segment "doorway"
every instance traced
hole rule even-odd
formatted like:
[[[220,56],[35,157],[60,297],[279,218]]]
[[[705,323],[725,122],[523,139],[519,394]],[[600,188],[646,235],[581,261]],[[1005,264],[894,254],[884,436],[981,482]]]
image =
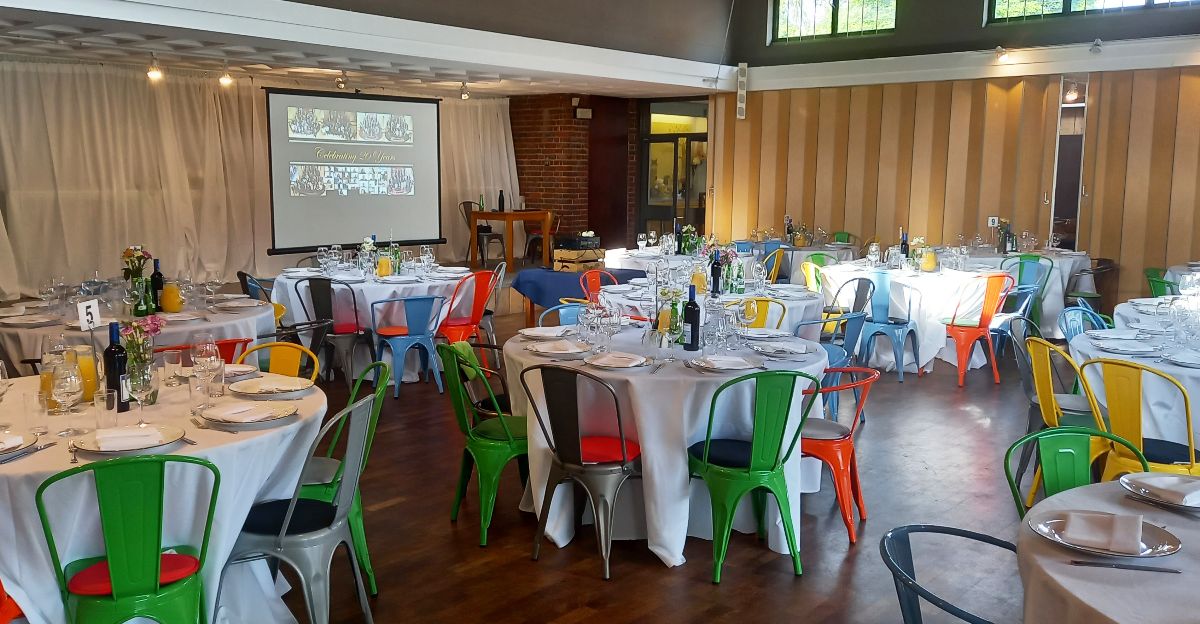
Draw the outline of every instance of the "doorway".
[[[1050,232],[1060,240],[1058,247],[1073,250],[1077,248],[1079,213],[1084,190],[1082,186],[1082,167],[1084,155],[1085,124],[1088,96],[1088,74],[1069,74],[1062,77],[1060,108],[1055,168],[1055,181],[1051,214],[1052,218]]]
[[[639,232],[655,231],[660,233],[672,231],[675,218],[694,226],[698,232],[703,232],[705,218],[707,174],[707,126],[708,100],[663,100],[643,102],[641,137],[642,149],[638,224]]]

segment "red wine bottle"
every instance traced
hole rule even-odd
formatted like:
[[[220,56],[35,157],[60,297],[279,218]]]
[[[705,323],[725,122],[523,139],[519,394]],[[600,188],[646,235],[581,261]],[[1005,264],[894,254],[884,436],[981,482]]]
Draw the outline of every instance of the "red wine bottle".
[[[689,301],[684,305],[683,312],[683,343],[685,351],[699,351],[700,319],[700,308],[696,300],[696,286],[692,284],[689,288]]]
[[[127,380],[127,356],[126,351],[120,342],[120,324],[112,321],[109,325],[110,345],[103,351],[104,370],[106,386],[117,405],[117,412],[127,412],[130,408]]]

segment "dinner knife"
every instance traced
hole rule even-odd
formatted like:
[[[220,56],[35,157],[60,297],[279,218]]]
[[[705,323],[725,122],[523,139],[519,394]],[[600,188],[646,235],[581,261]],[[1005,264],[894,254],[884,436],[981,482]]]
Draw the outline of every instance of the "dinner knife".
[[[1070,564],[1075,566],[1108,568],[1130,570],[1182,574],[1181,570],[1170,568],[1140,565],[1130,564],[1075,560],[1071,560]]]
[[[20,454],[0,460],[0,464],[4,464],[15,461],[51,447],[56,445],[58,442],[50,442],[42,445],[31,447],[29,450]]]

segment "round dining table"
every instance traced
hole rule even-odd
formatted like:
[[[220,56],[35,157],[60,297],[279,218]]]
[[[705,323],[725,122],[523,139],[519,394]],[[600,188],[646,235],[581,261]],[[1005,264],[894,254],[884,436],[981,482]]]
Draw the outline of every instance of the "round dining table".
[[[1151,505],[1127,498],[1125,491],[1117,481],[1074,488],[1054,495],[1036,504],[1025,516],[1031,523],[1051,512],[1072,511],[1096,511],[1127,515],[1141,515],[1144,521],[1163,527],[1178,538],[1183,546],[1179,552],[1165,557],[1145,558],[1106,558],[1067,549],[1035,533],[1026,521],[1020,526],[1017,544],[1018,567],[1024,590],[1024,623],[1029,624],[1125,624],[1133,622],[1152,622],[1156,624],[1191,624],[1200,619],[1200,596],[1191,593],[1200,570],[1200,517]],[[1180,574],[1164,573],[1071,565],[1074,560],[1155,566],[1181,570]]]
[[[187,383],[176,387],[162,387],[157,403],[144,409],[147,422],[181,427],[194,445],[180,441],[162,448],[160,452],[198,457],[211,461],[220,472],[221,482],[202,576],[207,610],[216,622],[296,622],[283,602],[264,561],[232,566],[226,575],[220,613],[215,612],[218,583],[223,569],[253,503],[291,497],[327,409],[326,395],[315,387],[293,402],[298,413],[269,428],[234,433],[194,427],[190,420],[191,400]],[[92,414],[73,417],[46,416],[26,409],[29,394],[38,391],[36,377],[17,379],[0,402],[0,422],[11,422],[16,433],[24,433],[40,419],[51,431],[40,442],[54,441],[57,445],[0,466],[0,522],[0,581],[21,607],[32,624],[57,624],[65,621],[64,607],[35,503],[35,494],[42,481],[71,467],[68,439],[55,436],[65,417],[76,423]],[[94,486],[89,479],[73,478],[48,491],[47,506],[60,558],[66,562],[104,554]],[[199,544],[207,514],[208,480],[196,477],[196,471],[167,469],[162,544]],[[137,406],[118,416],[118,426],[137,423]],[[79,463],[108,459],[107,455],[78,452]],[[236,400],[227,394],[217,404]]]
[[[767,328],[778,328],[794,335],[802,322],[820,319],[823,308],[823,299],[819,294],[795,288],[780,288],[771,290],[761,295],[747,294],[731,294],[719,295],[721,301],[728,305],[756,296],[772,298],[782,303],[782,308],[776,305],[767,304],[767,316],[762,325]],[[634,284],[603,285],[600,291],[625,310],[639,316],[655,318],[653,307],[655,303],[648,289]],[[799,335],[810,340],[819,340],[821,325],[814,324],[804,328]],[[709,294],[697,294],[697,301],[703,311],[710,296]]]
[[[669,567],[684,564],[683,547],[688,536],[711,539],[711,511],[705,482],[689,475],[687,447],[704,440],[713,395],[720,385],[748,371],[714,373],[686,367],[683,360],[700,355],[672,348],[675,359],[656,371],[650,366],[624,370],[598,368],[574,359],[553,361],[526,350],[531,341],[517,336],[504,344],[506,376],[514,413],[528,415],[530,487],[521,508],[535,512],[543,499],[552,455],[520,382],[520,372],[527,367],[543,363],[579,367],[600,377],[615,388],[625,436],[641,446],[641,478],[626,482],[615,501],[614,539],[647,539],[649,549]],[[718,403],[712,437],[748,438],[752,423],[752,383],[726,390]],[[813,458],[802,458],[798,447],[784,467],[790,496],[792,517],[799,541],[801,493],[820,489],[821,462]],[[615,417],[608,393],[593,395],[585,390],[580,393],[581,432],[593,435],[616,435]],[[546,526],[546,536],[560,547],[569,543],[574,536],[573,491],[567,482],[558,487]],[[764,361],[767,368],[799,371],[820,379],[827,364],[826,352],[815,342],[793,339],[798,344],[804,344],[808,353],[796,361]],[[641,344],[642,330],[628,328],[613,336],[612,351],[644,355],[650,354]],[[768,546],[779,554],[788,552],[777,507],[768,504]],[[737,511],[734,529],[748,533],[757,530],[748,496]],[[810,384],[798,381],[786,441],[800,423],[803,398],[800,391]],[[539,374],[527,376],[531,394],[545,414],[544,395]],[[819,402],[812,409],[809,418],[822,418]],[[753,353],[748,350],[731,352],[742,356]]]
[[[1045,250],[1039,253],[1055,263],[1042,296],[1040,331],[1044,337],[1060,339],[1064,337],[1057,323],[1058,316],[1065,306],[1065,294],[1072,286],[1071,281],[1083,270],[1091,267],[1091,258],[1086,252],[1065,250]],[[975,269],[999,269],[1004,261],[1017,254],[1002,255],[990,250],[973,249],[968,260],[968,267]],[[1082,282],[1074,287],[1083,290],[1094,290],[1094,281],[1090,281],[1086,284]],[[1010,266],[1009,270],[1016,277],[1015,266]],[[1079,276],[1091,280],[1090,275]]]
[[[200,332],[209,332],[218,340],[232,338],[254,338],[275,332],[274,312],[272,306],[262,303],[262,305],[244,308],[217,307],[193,312],[202,318],[196,320],[176,321],[167,320],[159,335],[153,339],[156,346],[190,345]],[[10,371],[16,371],[17,375],[34,373],[20,364],[21,359],[39,358],[42,338],[47,335],[62,334],[67,345],[91,345],[91,333],[74,329],[62,323],[56,323],[34,327],[17,326],[8,323],[19,319],[9,318],[0,318],[0,356]],[[107,324],[94,329],[97,355],[108,346]],[[26,314],[40,312],[39,308],[27,308]]]

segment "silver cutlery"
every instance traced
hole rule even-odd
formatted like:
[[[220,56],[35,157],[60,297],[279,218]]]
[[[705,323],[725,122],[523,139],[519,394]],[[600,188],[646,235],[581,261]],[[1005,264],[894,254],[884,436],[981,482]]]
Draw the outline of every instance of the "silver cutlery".
[[[20,454],[0,460],[0,464],[4,464],[18,460],[56,445],[58,442],[49,442],[39,446],[35,446]]]
[[[181,440],[182,441],[186,444],[191,445],[195,445],[198,443],[193,440],[189,438],[185,437],[182,437]]]
[[[1181,570],[1170,568],[1130,564],[1088,561],[1078,560],[1071,560],[1070,564],[1075,566],[1107,568],[1129,570],[1170,573],[1175,574],[1182,574]]]
[[[78,464],[78,459],[77,455],[78,449],[73,440],[68,442],[69,451],[71,455],[70,464]]]
[[[650,374],[652,375],[657,373],[668,363],[664,361],[659,363],[651,370]]]
[[[211,426],[198,419],[193,417],[190,420],[197,428],[206,430],[223,432],[224,433],[235,434],[239,433],[238,431],[219,428]]]

